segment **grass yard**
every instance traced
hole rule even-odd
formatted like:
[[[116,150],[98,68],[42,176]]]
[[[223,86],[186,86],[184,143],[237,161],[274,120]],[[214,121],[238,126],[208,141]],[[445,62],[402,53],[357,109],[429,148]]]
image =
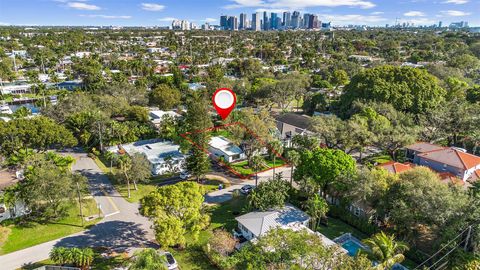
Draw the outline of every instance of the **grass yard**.
[[[328,217],[328,225],[329,226],[321,225],[317,228],[317,231],[323,234],[327,237],[333,240],[335,238],[345,233],[350,233],[357,238],[361,240],[362,240],[369,237],[368,236],[346,223],[338,219],[332,218],[333,217]]]
[[[231,183],[222,181],[215,179],[208,179],[204,181],[201,184],[204,188],[206,192],[207,193],[215,191],[219,189],[219,185],[222,184],[224,189],[230,186],[230,184]]]
[[[94,160],[97,165],[107,175],[117,191],[128,201],[132,203],[137,202],[142,198],[150,193],[155,190],[158,184],[173,176],[173,174],[169,174],[165,175],[155,176],[151,178],[149,183],[137,183],[138,190],[135,190],[133,183],[130,183],[131,191],[131,196],[132,197],[128,198],[128,189],[126,183],[121,183],[117,180],[115,176],[119,170],[114,167],[110,169],[108,161],[104,163],[100,158],[95,158]],[[108,163],[108,166],[104,165]]]
[[[4,226],[11,230],[5,242],[0,249],[0,254],[5,254],[26,248],[66,236],[79,232],[94,224],[100,220],[96,219],[88,222],[86,220],[82,228],[78,205],[75,203],[68,208],[68,214],[66,217],[54,222],[39,223],[35,222],[29,222],[22,224],[19,223],[15,224],[15,221],[9,220],[3,223]],[[98,214],[98,210],[95,201],[92,199],[88,199],[83,204],[83,210],[84,216],[89,216]]]
[[[244,160],[239,162],[233,163],[230,164],[233,170],[245,176],[248,175],[254,174],[255,172],[252,168],[248,167],[248,161]],[[271,168],[285,165],[285,161],[279,158],[277,158],[274,164],[273,160],[268,159],[264,160],[266,161],[266,166],[259,170],[262,171]]]

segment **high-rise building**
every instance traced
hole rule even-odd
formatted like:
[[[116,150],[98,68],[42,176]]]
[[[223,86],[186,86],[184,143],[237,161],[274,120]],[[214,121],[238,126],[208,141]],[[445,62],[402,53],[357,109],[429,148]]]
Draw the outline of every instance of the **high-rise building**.
[[[239,29],[241,29],[242,30],[247,28],[247,15],[246,13],[242,13],[240,14]]]
[[[296,11],[294,11],[291,17],[291,27],[295,29],[300,27],[301,26],[300,22],[301,20],[300,16],[300,12]]]
[[[232,30],[234,31],[238,30],[238,20],[236,16],[229,16],[228,19],[228,30]]]
[[[228,16],[226,15],[222,15],[220,18],[220,26],[222,29],[223,30],[229,29],[228,28]]]
[[[263,16],[263,30],[269,30],[269,20],[268,15],[266,11],[264,11]]]
[[[278,29],[277,20],[278,18],[277,13],[273,13],[272,11],[270,19],[270,29]]]
[[[308,29],[316,29],[320,28],[321,23],[320,21],[319,23],[318,17],[317,15],[311,14],[310,14],[308,22]],[[318,24],[320,23],[320,25]]]
[[[290,27],[291,15],[291,13],[289,12],[284,12],[283,15],[283,20],[282,24],[284,28],[286,28]]]
[[[303,17],[303,23],[302,28],[306,28],[305,29],[309,28],[310,20],[310,18],[311,14],[305,13]]]
[[[261,14],[258,12],[252,14],[252,22],[251,24],[252,30],[256,31],[260,31],[261,29]]]

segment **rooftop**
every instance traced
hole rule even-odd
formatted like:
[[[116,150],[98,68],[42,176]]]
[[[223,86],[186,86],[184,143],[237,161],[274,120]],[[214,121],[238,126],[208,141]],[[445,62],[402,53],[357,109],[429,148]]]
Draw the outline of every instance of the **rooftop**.
[[[407,149],[422,153],[437,150],[444,149],[444,147],[429,143],[425,142],[417,142],[417,143],[410,145],[406,147]]]
[[[303,129],[308,129],[310,126],[311,118],[308,116],[301,115],[293,113],[286,113],[276,117],[277,122],[278,121],[284,123]]]
[[[240,223],[245,227],[257,237],[263,234],[276,227],[287,228],[295,230],[297,228],[303,227],[298,225],[310,219],[310,218],[307,214],[295,207],[291,205],[287,205],[280,209],[276,209],[268,211],[259,211],[251,212],[241,216],[235,218]]]
[[[418,156],[431,160],[452,166],[458,168],[465,169],[469,169],[474,167],[480,165],[480,157],[464,152],[455,148],[442,148],[435,150],[421,153]]]
[[[401,163],[393,161],[388,162],[383,164],[381,164],[377,167],[381,167],[392,173],[400,173],[408,170],[414,167],[414,165],[410,163]]]
[[[165,158],[170,157],[174,159],[181,159],[185,156],[179,151],[179,146],[175,144],[170,141],[164,141],[155,139],[153,140],[146,140],[118,146],[110,147],[108,151],[120,153],[123,152],[122,149],[130,155],[137,153],[144,154],[151,163],[154,164],[162,163],[165,159]]]
[[[209,144],[212,147],[220,150],[226,154],[229,155],[235,155],[243,153],[243,152],[239,147],[235,145],[227,139],[222,136],[211,137]]]

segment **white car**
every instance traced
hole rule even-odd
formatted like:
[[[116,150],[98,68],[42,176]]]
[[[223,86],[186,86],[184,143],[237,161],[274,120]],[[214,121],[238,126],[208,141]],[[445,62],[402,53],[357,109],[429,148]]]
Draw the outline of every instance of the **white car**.
[[[173,256],[170,252],[165,252],[164,254],[166,258],[167,262],[166,263],[167,268],[170,270],[178,269],[178,265],[177,262]]]
[[[180,178],[180,179],[184,180],[188,179],[192,176],[189,172],[183,171],[185,172],[181,172],[179,176]]]

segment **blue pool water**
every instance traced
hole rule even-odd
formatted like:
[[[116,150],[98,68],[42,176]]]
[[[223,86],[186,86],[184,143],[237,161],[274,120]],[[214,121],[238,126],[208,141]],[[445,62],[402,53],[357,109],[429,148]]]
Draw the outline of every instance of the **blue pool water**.
[[[346,249],[347,250],[349,255],[351,256],[355,256],[362,247],[356,242],[351,240],[348,240],[342,244],[342,247]]]

